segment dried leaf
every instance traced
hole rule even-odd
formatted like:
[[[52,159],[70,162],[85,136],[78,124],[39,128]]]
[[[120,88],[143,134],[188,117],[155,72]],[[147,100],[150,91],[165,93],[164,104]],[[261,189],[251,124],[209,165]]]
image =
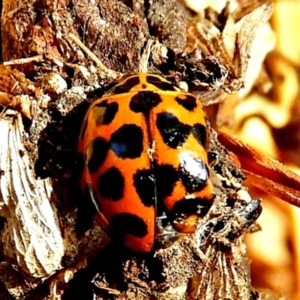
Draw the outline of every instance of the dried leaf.
[[[4,253],[25,271],[35,277],[48,277],[60,268],[61,260],[64,253],[62,237],[60,231],[55,211],[51,205],[51,197],[52,189],[48,180],[41,180],[34,178],[27,154],[22,143],[22,139],[24,132],[21,116],[18,113],[12,120],[8,119],[0,119],[0,126],[1,137],[0,146],[0,168],[1,172],[0,183],[0,200],[2,204],[1,210],[1,214],[6,220],[4,230],[2,234],[2,241],[4,244]]]

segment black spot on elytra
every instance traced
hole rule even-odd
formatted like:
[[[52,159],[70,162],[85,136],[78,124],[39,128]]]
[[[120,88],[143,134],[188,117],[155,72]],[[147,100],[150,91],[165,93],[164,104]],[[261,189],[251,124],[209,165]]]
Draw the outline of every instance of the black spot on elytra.
[[[143,133],[142,129],[138,126],[134,124],[125,124],[112,134],[110,140],[110,147],[115,153],[118,157],[125,158],[132,158],[130,159],[136,158],[140,156],[143,150]]]
[[[115,94],[121,94],[126,93],[132,89],[134,87],[140,83],[140,80],[138,75],[134,76],[129,78],[121,84],[116,86],[112,89],[112,93]]]
[[[145,170],[139,170],[135,173],[133,177],[134,183],[135,188],[139,197],[144,205],[148,207],[150,206],[154,206],[155,204],[156,192],[156,188],[154,175],[152,170],[148,170],[144,169]]]
[[[115,167],[111,167],[99,176],[98,181],[98,190],[102,197],[103,197],[109,200],[116,201],[120,200],[123,196],[124,192],[124,178],[120,171]]]
[[[161,80],[160,77],[151,75],[147,75],[146,78],[147,82],[155,86],[159,89],[165,91],[176,91],[175,87],[170,83],[166,81]]]
[[[203,161],[199,159],[193,157],[186,154],[185,156],[181,156],[180,160],[180,164],[178,176],[182,182],[188,193],[192,193],[196,191],[201,191],[206,185],[209,178],[209,171],[207,167]]]
[[[123,241],[125,236],[125,234],[130,234],[136,237],[141,238],[147,235],[148,231],[147,226],[143,219],[133,214],[127,213],[123,213],[121,214],[117,214],[112,217],[110,221],[110,230],[112,238],[113,238],[119,241]]]
[[[194,136],[201,145],[206,148],[207,144],[207,131],[206,127],[202,124],[195,124],[192,129],[192,132]]]
[[[116,113],[118,112],[119,106],[117,102],[113,102],[108,104],[107,103],[106,109],[104,113],[103,118],[102,125],[107,125],[111,123],[115,117]]]
[[[152,91],[142,91],[132,96],[129,106],[132,111],[138,113],[148,113],[152,108],[156,106],[163,101],[162,100],[160,96],[160,95]]]
[[[109,149],[109,144],[105,139],[101,137],[97,137],[88,145],[87,150],[88,151],[92,151],[90,158],[88,162],[88,169],[90,173],[96,172],[103,163],[106,157],[107,153]]]
[[[184,108],[189,111],[193,111],[197,106],[197,101],[195,97],[191,95],[181,95],[180,97],[176,97],[175,99],[177,102],[179,104]]]
[[[158,202],[162,201],[163,199],[171,194],[174,188],[176,181],[178,181],[178,173],[176,169],[171,165],[170,165],[164,164],[166,165],[155,165],[154,169],[155,173],[156,184],[157,192],[157,196]]]
[[[170,147],[174,149],[175,149],[181,146],[186,140],[191,132],[192,128],[192,127],[186,124],[181,123],[177,117],[170,113],[166,112],[164,113],[160,113],[157,115],[156,124],[159,131],[162,137],[164,142]]]
[[[172,220],[174,221],[179,218],[187,218],[187,217],[192,215],[196,215],[199,217],[203,217],[207,214],[213,203],[213,201],[200,198],[196,198],[192,199],[183,199],[175,203],[172,210],[170,214]]]

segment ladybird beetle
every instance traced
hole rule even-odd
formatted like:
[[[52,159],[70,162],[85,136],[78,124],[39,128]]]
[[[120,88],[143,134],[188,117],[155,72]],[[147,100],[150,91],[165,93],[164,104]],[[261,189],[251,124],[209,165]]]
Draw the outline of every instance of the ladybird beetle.
[[[89,194],[97,209],[97,221],[104,230],[108,231],[112,238],[120,239],[125,246],[137,252],[150,252],[153,248],[157,231],[158,216],[164,213],[177,232],[192,233],[196,230],[197,220],[206,214],[212,205],[214,196],[212,181],[208,164],[207,143],[208,136],[203,108],[200,102],[191,94],[182,92],[160,75],[142,73],[125,77],[101,98],[92,102],[85,116],[80,134],[78,150],[82,155],[84,166],[81,179],[81,186]]]

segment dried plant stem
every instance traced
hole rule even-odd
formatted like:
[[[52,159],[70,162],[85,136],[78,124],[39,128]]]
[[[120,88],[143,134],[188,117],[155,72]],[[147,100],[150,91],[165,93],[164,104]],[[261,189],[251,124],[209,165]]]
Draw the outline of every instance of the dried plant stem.
[[[43,56],[41,55],[37,55],[32,57],[27,58],[15,59],[16,60],[7,61],[3,62],[3,65],[14,65],[23,64],[31,62],[39,62],[43,61]]]
[[[82,50],[86,52],[91,59],[96,63],[98,68],[104,71],[108,70],[107,69],[102,63],[96,56],[93,52],[88,49],[80,40],[78,40],[80,39],[73,34],[71,33],[67,36],[72,39],[72,41],[76,43]]]

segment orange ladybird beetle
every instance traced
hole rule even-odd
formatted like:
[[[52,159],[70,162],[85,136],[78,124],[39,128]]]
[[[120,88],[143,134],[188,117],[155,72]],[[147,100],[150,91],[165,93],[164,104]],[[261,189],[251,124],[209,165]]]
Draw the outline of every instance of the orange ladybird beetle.
[[[206,215],[213,203],[214,196],[212,180],[208,164],[207,144],[208,140],[205,116],[201,103],[191,94],[182,92],[161,76],[143,73],[126,77],[101,98],[93,102],[86,113],[80,135],[78,150],[83,155],[84,167],[81,179],[82,188],[88,191],[98,211],[96,218],[100,225],[114,238],[122,239],[124,245],[137,252],[148,252],[153,249],[157,227],[157,215],[164,211],[173,226],[178,232],[191,233],[195,232],[198,219]]]
[[[137,252],[150,252],[153,248],[160,216],[164,213],[177,232],[188,233],[195,232],[198,219],[206,215],[213,203],[214,195],[212,180],[208,163],[208,136],[204,111],[200,101],[191,94],[180,91],[164,78],[158,75],[142,73],[128,76],[110,90],[104,97],[93,102],[86,113],[80,135],[78,151],[82,154],[84,165],[81,180],[82,187],[90,195],[98,211],[96,218],[99,223],[111,236],[123,241],[127,247]],[[234,160],[241,167],[249,183],[287,202],[300,207],[300,177],[276,160],[262,154],[235,138],[219,132],[218,139],[231,153]]]

